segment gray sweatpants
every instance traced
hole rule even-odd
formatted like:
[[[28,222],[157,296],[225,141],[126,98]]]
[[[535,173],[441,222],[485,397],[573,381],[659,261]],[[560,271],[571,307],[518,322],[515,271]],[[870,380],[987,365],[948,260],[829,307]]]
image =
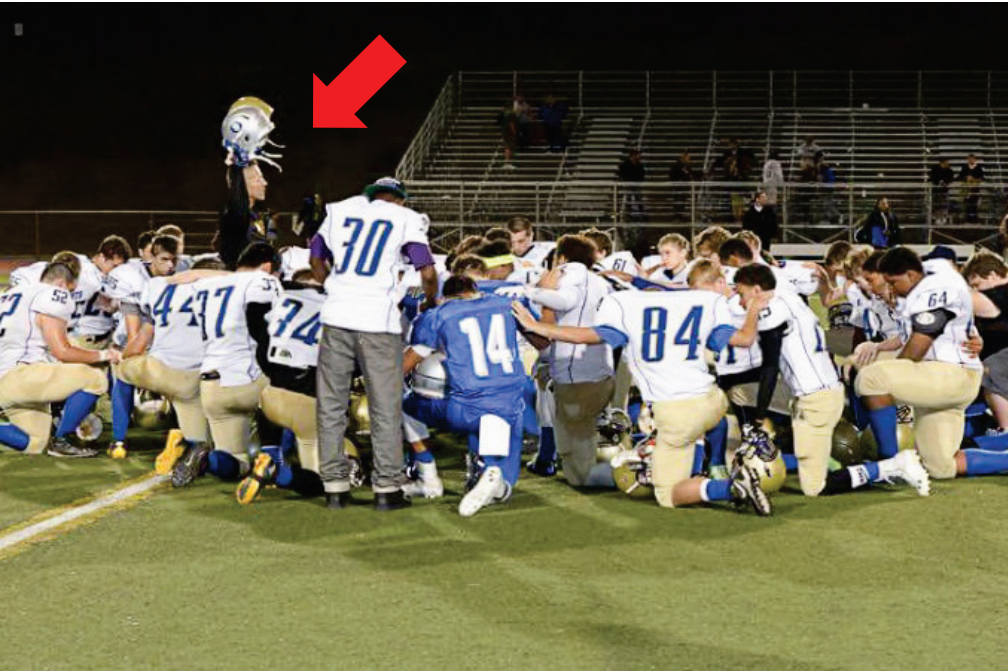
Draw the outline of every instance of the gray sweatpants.
[[[317,371],[317,418],[320,462],[319,471],[327,492],[334,493],[349,490],[349,475],[350,463],[344,450],[343,441],[348,422],[348,409],[352,377],[356,363],[360,363],[368,399],[374,468],[371,476],[374,492],[393,492],[405,483],[402,430],[403,364],[402,336],[398,334],[359,332],[325,325],[322,330]]]

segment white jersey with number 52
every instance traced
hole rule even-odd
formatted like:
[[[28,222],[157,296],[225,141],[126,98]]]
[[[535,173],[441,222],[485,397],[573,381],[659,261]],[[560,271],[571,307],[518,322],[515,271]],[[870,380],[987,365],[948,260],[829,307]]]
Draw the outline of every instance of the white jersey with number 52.
[[[20,285],[12,288],[0,296],[0,377],[22,362],[26,364],[50,361],[44,337],[36,322],[37,314],[48,315],[68,322],[75,308],[69,291],[48,284],[39,282]]]
[[[426,222],[422,216],[409,208],[381,199],[371,201],[366,196],[355,196],[326,206],[326,218],[317,232],[333,255],[331,272],[325,283],[327,299],[322,312],[322,322],[328,325],[356,331],[378,333],[401,333],[402,327],[398,305],[405,292],[399,280],[400,261],[404,246],[410,243],[427,245]]]

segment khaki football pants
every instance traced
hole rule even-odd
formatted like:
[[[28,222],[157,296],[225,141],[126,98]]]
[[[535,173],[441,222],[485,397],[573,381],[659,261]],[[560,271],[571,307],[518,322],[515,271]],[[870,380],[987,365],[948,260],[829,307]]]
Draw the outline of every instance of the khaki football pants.
[[[845,402],[844,387],[840,386],[827,389],[796,398],[793,403],[792,424],[794,451],[798,464],[799,480],[803,493],[807,496],[818,496],[825,486],[832,446],[833,432],[843,413]]]
[[[652,411],[657,431],[656,443],[653,453],[653,481],[656,499],[662,507],[673,507],[672,493],[676,485],[691,478],[695,454],[695,444],[706,432],[718,425],[728,408],[728,399],[718,387],[712,385],[706,394],[687,399],[652,403]]]
[[[254,411],[258,408],[262,391],[269,383],[266,375],[262,375],[250,384],[235,386],[222,386],[219,380],[200,380],[200,394],[203,410],[208,421],[215,449],[228,452],[242,463],[243,468],[247,468],[249,462],[248,449],[250,442],[251,422]]]
[[[563,461],[563,472],[569,484],[573,486],[583,485],[597,461],[597,434],[596,423],[597,417],[606,407],[612,398],[615,384],[613,376],[602,381],[567,384],[554,382],[555,415],[554,428],[557,452]]]
[[[316,398],[276,387],[268,386],[262,392],[260,402],[263,413],[271,422],[293,431],[297,440],[299,460],[302,468],[318,473],[319,467],[319,454],[316,412]]]
[[[51,436],[52,422],[50,403],[64,400],[77,391],[83,391],[100,396],[108,390],[108,380],[104,369],[80,363],[46,363],[20,364],[0,378],[0,404],[11,423],[26,432],[30,438],[27,450],[28,454],[40,454],[44,452]]]
[[[171,401],[176,412],[180,428],[185,438],[190,441],[205,442],[209,439],[208,423],[200,400],[200,370],[181,370],[168,367],[155,358],[146,354],[126,359],[114,367],[116,377],[135,386],[161,394]]]
[[[965,422],[964,410],[979,394],[983,370],[968,369],[953,363],[930,361],[915,362],[904,358],[875,362],[861,370],[856,380],[857,395],[891,395],[897,403],[910,405],[915,412],[914,432],[918,451],[925,467],[933,479],[953,479],[957,472],[955,457],[961,444]]]

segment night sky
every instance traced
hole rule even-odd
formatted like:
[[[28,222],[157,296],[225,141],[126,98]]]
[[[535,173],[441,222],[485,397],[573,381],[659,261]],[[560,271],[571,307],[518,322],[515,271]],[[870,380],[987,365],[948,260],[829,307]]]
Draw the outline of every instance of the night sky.
[[[0,123],[0,208],[124,208],[219,209],[225,196],[219,125],[230,103],[241,95],[257,95],[276,107],[274,139],[285,145],[282,175],[266,167],[270,185],[267,203],[276,210],[295,210],[302,196],[315,190],[334,200],[393,170],[449,74],[457,70],[594,70],[936,69],[1006,69],[989,6],[851,4],[847,5],[475,4],[233,4],[221,5],[0,5]],[[408,62],[358,114],[368,129],[311,129],[310,73],[328,83],[380,33]],[[14,37],[14,22],[24,24],[24,36]]]

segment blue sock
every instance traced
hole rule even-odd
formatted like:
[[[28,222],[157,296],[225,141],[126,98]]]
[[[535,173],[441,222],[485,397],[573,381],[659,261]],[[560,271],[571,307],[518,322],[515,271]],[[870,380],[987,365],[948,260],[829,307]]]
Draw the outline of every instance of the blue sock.
[[[232,454],[219,450],[213,450],[208,457],[208,471],[223,480],[238,480],[241,473],[241,464]]]
[[[63,413],[55,434],[58,437],[63,437],[74,431],[83,420],[93,409],[99,396],[83,391],[77,391],[68,397],[65,404]]]
[[[640,401],[636,401],[628,404],[627,410],[633,427],[636,429],[642,405]]]
[[[275,484],[280,488],[289,488],[293,481],[293,471],[290,465],[285,464],[281,465],[277,465],[277,470],[275,480]]]
[[[869,462],[862,463],[862,466],[866,469],[868,476],[869,482],[875,482],[879,480],[880,473],[879,467],[877,462]]]
[[[0,424],[0,443],[19,451],[24,451],[28,447],[30,439],[29,435],[15,425],[7,423],[8,424]]]
[[[692,470],[692,475],[698,475],[702,473],[705,454],[703,442],[696,442],[694,445],[694,458]]]
[[[706,493],[705,501],[731,501],[731,479],[723,479],[721,480],[709,480],[705,481],[704,486]]]
[[[423,452],[413,452],[412,456],[414,461],[418,463],[422,463],[427,464],[432,463],[435,461],[432,453],[428,450],[424,450]]]
[[[512,427],[508,454],[504,459],[504,464],[502,467],[502,473],[504,478],[511,486],[515,485],[522,471],[522,456],[523,432],[521,427],[512,424]],[[521,418],[515,417],[514,423],[520,422]]]
[[[798,463],[797,459],[795,455],[791,453],[782,453],[782,457],[785,465],[786,471],[790,472],[794,472],[798,470]]]
[[[879,458],[884,459],[893,457],[898,453],[897,426],[897,412],[895,406],[888,406],[880,409],[868,411],[869,421],[878,446]]]
[[[718,425],[706,433],[706,438],[710,446],[710,466],[725,466],[726,462],[727,439],[728,433],[728,424],[726,418],[722,418]]]
[[[285,428],[283,431],[280,447],[283,454],[285,455],[291,452],[296,446],[296,437],[293,431]]]
[[[965,457],[966,463],[966,474],[969,476],[975,476],[1008,472],[1008,453],[999,451],[989,451],[977,449],[967,449],[962,451]]]
[[[553,427],[540,427],[540,436],[537,460],[541,462],[549,462],[556,459],[556,448],[554,431]]]
[[[112,408],[113,441],[125,441],[130,422],[131,413],[133,409],[134,395],[134,385],[116,379],[112,388],[111,398]]]
[[[853,418],[853,423],[859,430],[863,430],[869,423],[869,418],[868,411],[859,397],[856,393],[853,384],[848,387],[848,398]]]
[[[286,463],[284,452],[282,446],[263,446],[261,449],[262,452],[269,454],[275,464],[278,466],[287,464]]]

